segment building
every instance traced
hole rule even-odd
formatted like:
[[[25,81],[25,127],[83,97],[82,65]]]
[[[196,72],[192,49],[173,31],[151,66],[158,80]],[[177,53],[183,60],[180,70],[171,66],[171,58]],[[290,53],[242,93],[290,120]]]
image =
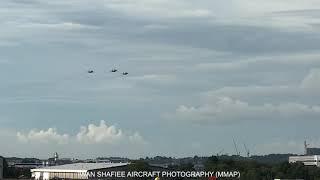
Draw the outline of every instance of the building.
[[[36,180],[40,180],[61,179],[89,179],[91,178],[86,175],[91,172],[102,171],[113,171],[117,168],[117,171],[122,170],[130,163],[76,163],[74,164],[68,164],[56,166],[51,166],[35,169],[31,169],[32,178]]]
[[[295,163],[300,162],[307,166],[315,166],[320,167],[320,155],[314,155],[310,156],[304,155],[306,156],[290,156],[289,159],[289,163]]]
[[[307,148],[306,151],[306,155],[320,155],[320,148]]]
[[[304,141],[305,156],[306,155],[320,155],[320,148],[311,147],[307,147],[311,144],[307,144],[307,141]]]
[[[3,179],[3,173],[4,165],[4,161],[3,157],[0,156],[0,179]]]
[[[113,163],[108,159],[96,159],[95,162],[98,163]]]
[[[15,165],[11,167],[17,168],[28,169],[35,168],[39,167],[43,165],[43,163],[39,163],[35,162],[36,163],[19,163],[13,164]]]

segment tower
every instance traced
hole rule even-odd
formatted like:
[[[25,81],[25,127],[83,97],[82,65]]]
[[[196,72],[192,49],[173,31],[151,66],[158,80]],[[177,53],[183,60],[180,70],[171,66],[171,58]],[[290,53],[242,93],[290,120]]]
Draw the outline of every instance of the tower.
[[[304,142],[304,152],[306,156],[308,153],[308,147],[309,143],[308,145],[306,139]]]
[[[54,155],[54,162],[56,163],[59,158],[59,156],[57,152],[55,152]]]

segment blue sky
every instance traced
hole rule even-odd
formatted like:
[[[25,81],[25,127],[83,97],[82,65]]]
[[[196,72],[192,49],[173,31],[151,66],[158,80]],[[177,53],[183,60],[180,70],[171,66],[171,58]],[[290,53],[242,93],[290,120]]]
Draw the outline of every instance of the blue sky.
[[[46,158],[56,151],[65,157],[127,156],[133,157],[163,155],[174,156],[212,155],[224,149],[223,153],[234,154],[232,138],[242,147],[244,142],[254,154],[283,153],[303,153],[303,142],[306,138],[313,146],[320,146],[318,131],[320,112],[320,59],[319,43],[320,13],[320,2],[313,0],[305,2],[298,0],[257,0],[253,2],[249,0],[203,0],[199,1],[183,0],[170,1],[166,0],[54,0],[30,0],[26,1],[2,0],[0,8],[0,81],[0,143],[6,145],[0,149],[0,154],[7,156],[29,156]],[[111,68],[119,68],[120,73],[110,73]],[[125,70],[130,74],[125,77],[120,74]],[[88,69],[96,70],[94,74],[87,74]]]

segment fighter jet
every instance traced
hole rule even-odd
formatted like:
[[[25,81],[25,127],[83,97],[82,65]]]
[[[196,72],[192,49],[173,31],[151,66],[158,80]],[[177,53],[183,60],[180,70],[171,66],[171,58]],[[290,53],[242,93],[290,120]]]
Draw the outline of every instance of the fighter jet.
[[[125,75],[128,75],[128,72],[124,72],[121,74]]]

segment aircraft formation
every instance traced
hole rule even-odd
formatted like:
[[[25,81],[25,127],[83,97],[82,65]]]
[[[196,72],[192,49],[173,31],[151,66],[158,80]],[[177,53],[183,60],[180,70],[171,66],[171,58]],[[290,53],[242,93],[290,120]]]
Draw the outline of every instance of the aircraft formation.
[[[118,72],[118,70],[114,68],[114,70],[113,68],[110,72],[114,73],[117,72]],[[88,73],[91,74],[95,73],[95,71],[93,70],[88,70]],[[125,76],[129,74],[128,72],[123,72],[122,75]]]

